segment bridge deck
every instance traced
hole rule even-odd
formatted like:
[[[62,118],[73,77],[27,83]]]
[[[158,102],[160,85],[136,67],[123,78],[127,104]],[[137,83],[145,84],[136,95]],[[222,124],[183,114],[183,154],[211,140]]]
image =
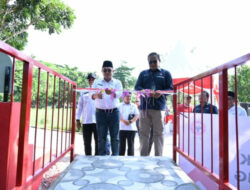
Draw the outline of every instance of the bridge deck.
[[[118,157],[106,156],[77,156],[75,160],[71,164],[58,178],[50,187],[50,189],[62,190],[66,189],[75,190],[81,189],[82,190],[144,190],[161,190],[170,189],[181,190],[198,189],[198,188],[187,175],[182,170],[180,167],[176,166],[174,162],[169,157],[124,157],[116,156]]]

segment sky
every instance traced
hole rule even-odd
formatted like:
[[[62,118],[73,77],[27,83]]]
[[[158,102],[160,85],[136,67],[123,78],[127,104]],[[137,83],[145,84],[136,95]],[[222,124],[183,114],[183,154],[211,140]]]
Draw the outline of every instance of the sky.
[[[250,52],[250,26],[249,22],[250,14],[249,8],[250,2],[238,0],[215,0],[206,1],[202,0],[109,0],[64,0],[65,3],[75,10],[75,14],[77,18],[72,28],[68,30],[63,30],[60,35],[55,34],[51,35],[45,32],[36,31],[31,28],[29,30],[28,44],[24,51],[26,54],[36,56],[36,59],[57,64],[67,64],[71,66],[77,66],[82,72],[96,72],[100,75],[101,67],[104,60],[110,60],[114,63],[114,68],[118,67],[122,61],[127,61],[127,66],[135,68],[132,75],[137,77],[141,71],[148,68],[147,55],[151,52],[158,52],[162,57],[161,67],[170,71],[173,78],[190,77]]]

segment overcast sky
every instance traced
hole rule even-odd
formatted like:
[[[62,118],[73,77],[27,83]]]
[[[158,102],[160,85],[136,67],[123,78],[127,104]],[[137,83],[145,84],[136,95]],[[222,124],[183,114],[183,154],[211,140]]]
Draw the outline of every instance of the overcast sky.
[[[64,0],[64,2],[74,9],[77,18],[73,26],[70,30],[65,30],[59,35],[50,35],[44,32],[29,30],[29,42],[24,52],[29,55],[35,55],[36,59],[58,64],[67,64],[71,66],[77,66],[81,71],[88,72],[100,72],[103,60],[109,59],[114,62],[114,67],[118,67],[122,61],[128,61],[128,66],[136,68],[133,74],[136,77],[142,69],[148,69],[147,56],[150,52],[155,51],[163,55],[163,60],[162,67],[168,70],[172,73],[173,78],[180,77],[190,77],[203,71],[250,52],[250,23],[249,25],[250,13],[249,8],[250,2],[238,0],[233,1],[227,0],[205,1],[199,0],[195,1],[191,0],[185,0],[181,1],[175,0]]]

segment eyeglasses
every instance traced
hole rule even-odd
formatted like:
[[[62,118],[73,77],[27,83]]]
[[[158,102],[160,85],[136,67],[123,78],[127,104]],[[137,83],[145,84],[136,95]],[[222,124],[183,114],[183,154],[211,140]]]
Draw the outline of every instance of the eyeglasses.
[[[103,69],[103,72],[107,72],[111,73],[112,71],[112,69]]]
[[[94,79],[96,78],[90,78],[87,80],[92,81],[96,80]]]
[[[157,64],[157,60],[152,60],[154,61],[149,61],[149,64]]]

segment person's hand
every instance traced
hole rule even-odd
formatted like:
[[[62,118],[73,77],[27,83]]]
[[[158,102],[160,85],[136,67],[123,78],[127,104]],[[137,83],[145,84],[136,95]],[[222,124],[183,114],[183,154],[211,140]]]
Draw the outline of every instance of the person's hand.
[[[108,95],[112,94],[112,89],[107,89],[109,88],[105,89],[105,93]]]
[[[155,91],[154,97],[157,99],[161,96],[161,92],[160,94],[159,91]]]
[[[124,124],[128,126],[129,124],[130,126],[130,122],[128,120],[124,120]]]
[[[122,122],[126,125],[130,125],[129,121],[127,120],[121,119]]]
[[[96,93],[92,95],[92,99],[102,99],[102,93],[100,92],[98,93]]]
[[[77,128],[79,131],[81,127],[80,120],[78,120],[76,121],[77,127]]]
[[[155,93],[156,92],[152,91],[149,93],[150,97],[154,97],[155,95]]]
[[[143,93],[145,96],[154,97],[155,92],[151,90],[147,89],[145,89],[145,91]]]

